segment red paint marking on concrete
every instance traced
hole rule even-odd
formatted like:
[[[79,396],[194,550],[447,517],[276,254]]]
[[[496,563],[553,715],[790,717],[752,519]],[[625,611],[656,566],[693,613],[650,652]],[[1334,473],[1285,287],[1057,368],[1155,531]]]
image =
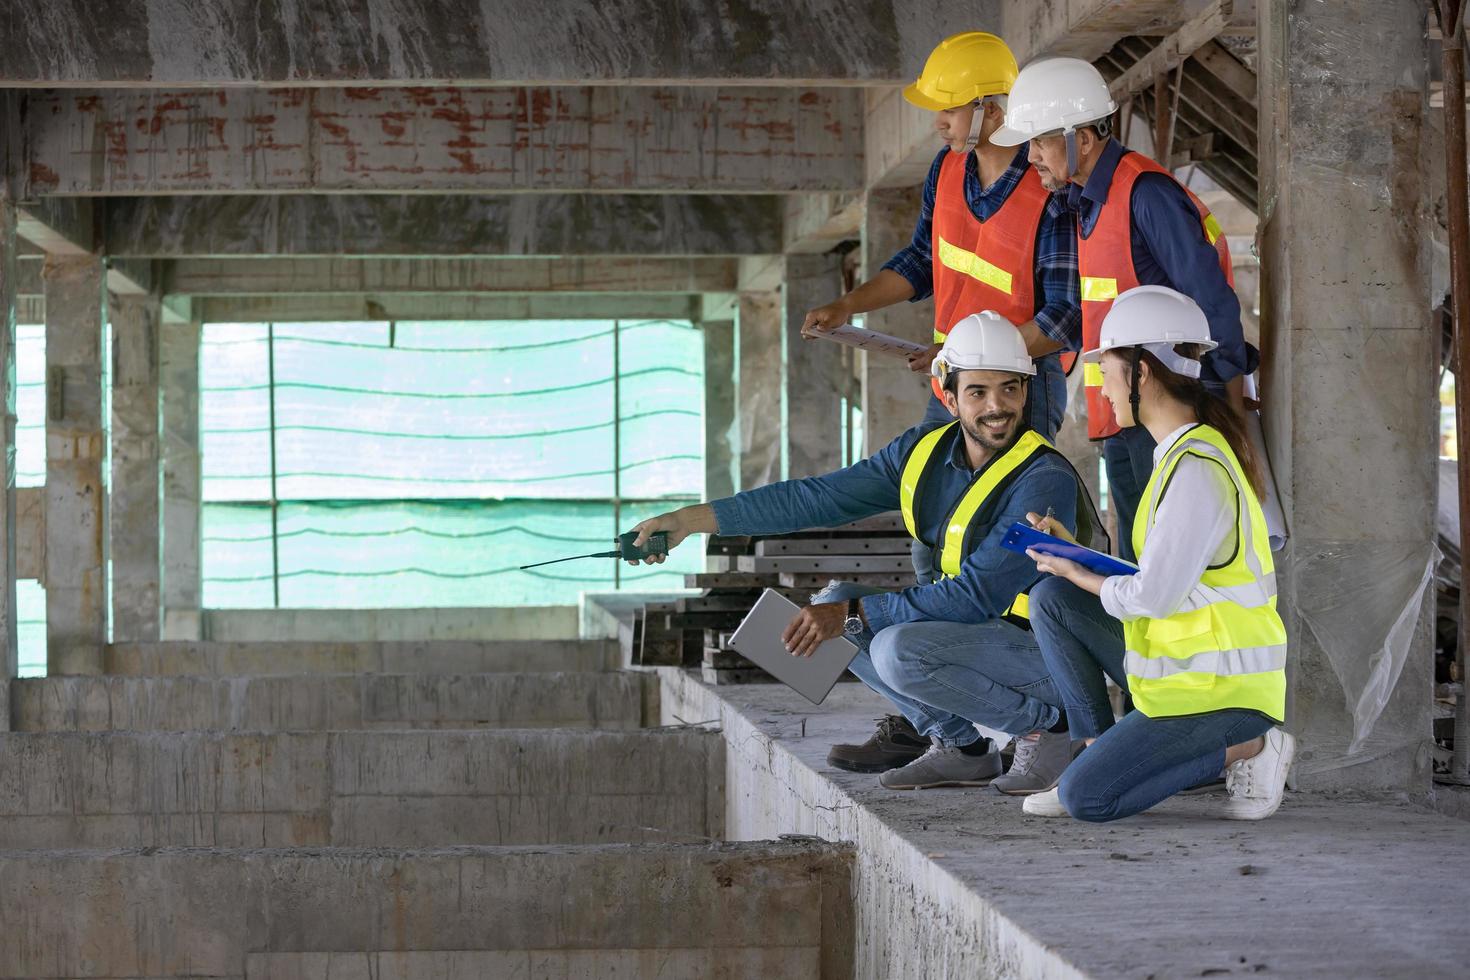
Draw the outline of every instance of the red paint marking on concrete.
[[[381,95],[381,89],[377,88],[347,88],[342,90],[346,98],[356,101],[375,101],[379,99]]]
[[[56,171],[39,162],[32,162],[30,166],[29,180],[32,189],[41,188],[49,188],[53,189],[59,185],[59,176]]]

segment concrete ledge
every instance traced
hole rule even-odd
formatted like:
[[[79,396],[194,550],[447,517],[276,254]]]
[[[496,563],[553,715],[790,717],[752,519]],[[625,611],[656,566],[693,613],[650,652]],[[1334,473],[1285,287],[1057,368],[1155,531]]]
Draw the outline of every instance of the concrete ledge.
[[[203,612],[202,639],[227,642],[299,641],[336,642],[428,640],[461,640],[500,641],[578,638],[579,619],[577,606],[546,606],[540,607],[396,609],[319,609],[207,610]]]
[[[793,832],[855,842],[857,977],[1195,977],[1214,974],[1336,978],[1368,976],[1461,977],[1470,958],[1470,936],[1447,910],[1470,905],[1470,828],[1419,806],[1291,795],[1279,814],[1260,824],[1216,819],[1219,796],[1173,799],[1154,811],[1106,826],[1024,816],[1019,802],[986,789],[898,792],[881,789],[876,778],[827,768],[824,756],[833,742],[863,740],[891,705],[857,685],[839,685],[820,708],[778,685],[708,687],[687,672],[664,668],[661,700],[664,718],[720,719],[727,744],[726,833],[730,839],[762,838]]]
[[[718,840],[723,837],[724,741],[714,732],[664,729],[630,733],[546,731],[288,733],[64,733],[0,734],[0,849],[168,846],[278,847],[301,846],[397,846],[640,843]]]
[[[12,728],[18,731],[296,731],[439,728],[555,728],[636,729],[642,725],[644,677],[629,673],[543,673],[535,674],[417,675],[377,674],[223,678],[171,677],[56,677],[21,679],[12,682]]]
[[[452,980],[488,977],[685,976],[796,980],[852,976],[851,849],[819,842],[747,844],[513,848],[258,850],[0,852],[0,880],[18,884],[0,891],[0,977],[258,978],[429,977]]]
[[[232,676],[331,673],[422,673],[455,674],[546,671],[602,671],[615,666],[618,652],[615,642],[599,640],[443,641],[335,642],[170,642],[109,645],[104,654],[104,674],[136,676]]]

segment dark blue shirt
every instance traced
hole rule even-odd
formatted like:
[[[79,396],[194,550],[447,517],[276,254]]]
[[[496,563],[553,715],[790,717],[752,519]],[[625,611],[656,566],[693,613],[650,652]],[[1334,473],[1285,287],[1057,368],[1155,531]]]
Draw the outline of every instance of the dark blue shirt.
[[[1070,209],[1063,194],[1052,194],[1038,227],[1034,266],[1035,321],[1041,331],[1066,349],[1081,350],[1080,282],[1078,276],[1076,235]],[[920,214],[911,243],[882,266],[903,276],[914,287],[914,303],[927,298],[933,291],[932,220],[941,166],[950,150],[946,148],[936,156],[924,184]],[[988,187],[982,187],[975,153],[966,153],[964,187],[968,207],[978,220],[987,220],[1001,208],[1028,168],[1026,144],[1021,145],[1007,170]]]
[[[1258,353],[1246,344],[1241,326],[1239,299],[1220,269],[1218,252],[1207,238],[1194,203],[1178,181],[1165,174],[1145,173],[1136,180],[1130,205],[1132,221],[1131,252],[1139,284],[1169,286],[1193,298],[1205,313],[1216,348],[1203,358],[1202,380],[1224,382],[1255,370]],[[1084,185],[1071,184],[1069,196],[1082,236],[1090,235],[1107,200],[1116,169],[1127,148],[1111,138]]]
[[[873,633],[893,624],[915,621],[982,623],[1001,616],[1019,594],[1041,578],[1032,559],[999,547],[1006,530],[1030,511],[1045,513],[1047,507],[1070,528],[1075,528],[1078,485],[1071,467],[1059,456],[1047,455],[1032,465],[1002,492],[992,523],[977,530],[978,547],[963,561],[958,577],[862,599],[862,608]],[[775,483],[711,502],[720,535],[770,535],[817,527],[831,527],[900,508],[900,473],[911,446],[940,423],[926,421],[908,430],[871,457],[824,476]],[[945,519],[976,476],[967,463],[963,438],[955,440],[950,458],[925,481],[921,498],[915,502],[919,534],[928,542],[940,541]]]

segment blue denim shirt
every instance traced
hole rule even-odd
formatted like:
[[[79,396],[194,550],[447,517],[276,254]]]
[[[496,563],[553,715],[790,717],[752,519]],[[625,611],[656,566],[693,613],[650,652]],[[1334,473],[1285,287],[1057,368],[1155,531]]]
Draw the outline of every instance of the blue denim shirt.
[[[1081,315],[1075,227],[1066,195],[1060,192],[1052,194],[1038,226],[1034,275],[1036,306],[1034,318],[1039,330],[1066,349],[1081,351]],[[941,165],[951,151],[946,147],[935,157],[923,187],[920,213],[911,242],[882,266],[903,276],[914,288],[913,303],[931,296],[933,287],[932,242],[932,219]],[[1009,167],[988,187],[983,187],[974,153],[966,154],[964,192],[971,212],[981,221],[988,220],[1004,204],[1029,167],[1027,159],[1028,145],[1022,144]]]
[[[917,621],[980,623],[1000,617],[1016,596],[1041,578],[1032,559],[1000,547],[1000,541],[1013,522],[1024,521],[1027,510],[1045,514],[1047,507],[1070,528],[1076,528],[1077,479],[1067,462],[1050,455],[1029,468],[1002,493],[992,523],[955,578],[861,599],[863,611],[874,634],[889,625]],[[830,527],[898,509],[901,466],[913,444],[939,424],[928,420],[908,430],[870,458],[822,476],[775,483],[711,502],[720,535],[771,535],[817,527]],[[939,541],[943,522],[975,477],[965,456],[963,440],[956,440],[950,457],[926,483],[916,505],[918,528],[925,541]]]
[[[1169,286],[1195,299],[1208,319],[1212,339],[1221,345],[1202,359],[1202,380],[1225,382],[1255,369],[1259,354],[1246,344],[1241,324],[1239,298],[1220,270],[1218,253],[1206,238],[1195,206],[1179,183],[1165,174],[1145,173],[1135,183],[1131,203],[1132,230],[1131,249],[1135,270],[1140,284]],[[1108,197],[1115,171],[1127,148],[1115,139],[1110,140],[1084,185],[1071,184],[1068,194],[1082,235],[1090,234]]]

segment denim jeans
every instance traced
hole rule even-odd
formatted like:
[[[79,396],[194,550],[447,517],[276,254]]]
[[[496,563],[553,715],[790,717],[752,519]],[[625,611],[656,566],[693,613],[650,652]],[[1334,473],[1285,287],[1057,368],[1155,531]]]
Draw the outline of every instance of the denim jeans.
[[[1066,405],[1066,376],[1061,370],[1058,355],[1050,355],[1038,364],[1038,375],[1033,378],[1028,395],[1026,410],[1031,428],[1049,440],[1053,440],[1062,423]],[[935,561],[934,550],[922,542],[915,539],[911,544],[911,558],[917,584],[931,584],[935,579]],[[951,422],[953,418],[943,403],[931,393],[924,417],[925,421]]]
[[[861,649],[849,668],[867,687],[888,698],[922,735],[937,737],[945,745],[968,745],[978,738],[974,723],[1013,734],[1025,734],[1054,726],[1060,717],[1057,694],[1032,634],[999,619],[981,625],[930,621],[899,624],[854,638]],[[812,598],[814,603],[837,602],[884,590],[836,582]]]
[[[1257,738],[1274,726],[1270,720],[1252,710],[1228,709],[1183,717],[1149,718],[1138,710],[1127,715],[1090,745],[1065,771],[1059,785],[1060,802],[1074,818],[1091,822],[1107,822],[1145,811],[1180,791],[1217,777],[1223,769],[1227,747]]]
[[[1060,798],[1066,810],[1078,819],[1103,823],[1138,813],[1183,790],[1217,777],[1223,767],[1226,747],[1259,737],[1273,725],[1264,716],[1252,711],[1230,709],[1183,717],[1150,718],[1135,710],[1116,723],[1106,694],[1105,674],[1126,691],[1122,623],[1107,614],[1098,597],[1063,579],[1049,577],[1031,589],[1029,614],[1034,633],[1065,709],[1072,739],[1097,738],[1065,772],[1060,783]]]

